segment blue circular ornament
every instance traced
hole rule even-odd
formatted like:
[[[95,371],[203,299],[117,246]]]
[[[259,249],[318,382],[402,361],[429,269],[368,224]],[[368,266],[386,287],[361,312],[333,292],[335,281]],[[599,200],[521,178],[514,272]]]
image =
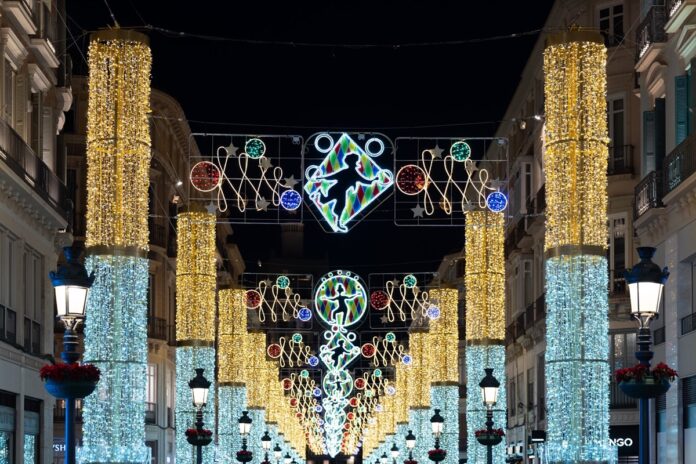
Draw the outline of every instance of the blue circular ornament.
[[[502,192],[496,191],[491,193],[487,196],[486,203],[489,210],[493,212],[500,212],[504,210],[507,206],[508,201],[506,196]]]
[[[412,357],[409,355],[404,355],[401,360],[404,365],[410,365],[412,362]]]
[[[396,388],[392,385],[388,385],[385,390],[386,394],[390,396],[393,396],[396,392]]]
[[[439,318],[441,313],[439,308],[436,306],[431,306],[427,309],[426,313],[427,317],[432,320],[437,319]]]
[[[298,317],[300,321],[306,322],[310,320],[312,316],[312,312],[309,308],[303,307],[298,312]]]
[[[316,367],[319,363],[319,361],[318,357],[314,356],[310,356],[308,360],[308,364],[312,367]]]
[[[315,389],[314,387],[313,393],[315,397],[320,397],[321,395],[321,389],[317,387]]]
[[[320,405],[316,405],[315,410],[317,413],[321,413],[323,410],[322,406]]]
[[[302,196],[297,191],[289,189],[291,190],[285,190],[281,195],[280,199],[280,203],[283,208],[288,211],[292,211],[297,210],[300,206],[302,202]]]

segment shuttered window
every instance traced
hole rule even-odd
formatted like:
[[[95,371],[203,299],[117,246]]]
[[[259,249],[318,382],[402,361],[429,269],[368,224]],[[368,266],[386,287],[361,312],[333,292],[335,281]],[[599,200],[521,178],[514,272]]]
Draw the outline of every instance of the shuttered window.
[[[686,75],[675,77],[675,144],[678,145],[688,136],[689,130],[688,92],[688,76]]]

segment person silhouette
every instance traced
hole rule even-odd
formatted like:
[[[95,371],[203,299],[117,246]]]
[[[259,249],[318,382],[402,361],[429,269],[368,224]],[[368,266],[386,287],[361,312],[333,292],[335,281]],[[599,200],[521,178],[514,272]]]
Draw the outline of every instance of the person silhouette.
[[[357,188],[358,183],[370,182],[360,174],[359,167],[360,158],[358,154],[353,152],[348,152],[345,156],[343,161],[346,168],[335,172],[325,177],[335,182],[329,189],[325,197],[327,203],[334,202],[332,210],[334,223],[337,229],[343,232],[347,231],[346,225],[341,219],[345,209],[348,205],[348,191],[350,187]]]

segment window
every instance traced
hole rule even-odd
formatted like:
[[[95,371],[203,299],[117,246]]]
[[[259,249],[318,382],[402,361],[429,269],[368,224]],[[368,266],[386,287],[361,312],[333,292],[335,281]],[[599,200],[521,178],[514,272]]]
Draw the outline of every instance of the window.
[[[150,448],[151,462],[151,464],[157,464],[158,460],[158,442],[159,441],[156,440],[152,441],[146,441],[145,443],[148,448]]]
[[[625,108],[624,97],[612,98],[607,101],[607,118],[610,141],[610,146],[609,148],[610,156],[608,168],[610,174],[625,172],[630,165],[630,151],[625,149],[625,121],[624,114]]]
[[[693,376],[682,379],[682,393],[683,397],[684,419],[685,428],[696,428],[696,376]]]
[[[152,424],[156,423],[156,414],[157,392],[157,364],[148,364],[147,369],[147,387],[146,410],[145,419],[146,423]]]
[[[41,322],[44,293],[43,292],[44,279],[42,270],[43,266],[43,262],[42,258],[36,251],[29,247],[25,247],[23,256],[25,297],[24,302],[24,331],[23,344],[25,351],[33,353],[41,353]]]
[[[532,273],[532,260],[523,260],[523,267],[524,271],[523,280],[524,307],[527,307],[533,303],[535,298],[533,274]]]
[[[623,4],[615,4],[599,9],[599,28],[605,40],[605,45],[608,47],[618,46],[623,40],[624,36],[623,13]]]
[[[527,410],[532,411],[534,407],[535,401],[534,389],[535,377],[535,370],[533,367],[527,370]]]
[[[533,199],[532,184],[532,174],[531,163],[525,162],[527,163],[522,163],[522,172],[523,180],[522,184],[523,192],[523,197],[525,200],[525,204],[523,205],[527,210],[526,206],[531,204]],[[531,210],[526,212],[531,213]]]
[[[611,344],[610,349],[610,361],[612,365],[612,371],[623,368],[630,367],[636,364],[635,356],[636,344],[635,346],[636,336],[635,332],[627,332],[625,333],[614,333],[610,334],[610,340]]]
[[[625,237],[626,229],[626,214],[623,213],[615,215],[610,215],[608,219],[608,261],[610,273],[610,294],[621,293],[625,293],[626,289],[624,274],[626,263],[627,245]]]
[[[516,385],[514,380],[510,380],[509,390],[509,394],[510,404],[509,409],[511,417],[514,418],[516,415]]]
[[[537,357],[537,377],[538,375],[537,384],[537,420],[545,420],[545,354],[543,353]]]
[[[9,60],[5,59],[4,78],[4,100],[3,114],[6,121],[12,126],[14,126],[13,119],[14,92],[15,78],[15,72]]]
[[[517,377],[516,383],[517,391],[516,395],[518,403],[517,413],[521,415],[524,411],[523,408],[522,399],[524,398],[523,394],[524,382],[524,373],[520,373]]]
[[[148,280],[148,290],[147,294],[148,308],[148,317],[153,317],[155,314],[155,275],[150,272]]]

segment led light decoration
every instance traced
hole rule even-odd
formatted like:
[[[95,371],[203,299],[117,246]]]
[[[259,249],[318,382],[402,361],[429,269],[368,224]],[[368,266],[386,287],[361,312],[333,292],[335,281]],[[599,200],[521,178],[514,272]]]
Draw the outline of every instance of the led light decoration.
[[[401,282],[397,279],[386,282],[384,290],[376,290],[371,293],[371,304],[376,309],[384,311],[387,322],[393,322],[397,320],[404,322],[409,318],[416,319],[426,315],[427,311],[431,304],[428,295],[428,291],[421,291],[417,285],[417,278],[413,275],[405,275]]]
[[[303,307],[298,312],[298,319],[304,322],[311,320],[312,314],[311,310],[309,308]]]
[[[546,462],[608,462],[616,459],[616,450],[609,446],[609,397],[607,269],[606,253],[607,169],[608,148],[606,109],[606,49],[601,36],[595,32],[572,30],[548,36],[544,54],[546,134],[545,151],[547,208],[546,213],[546,283],[547,325],[546,370],[548,423],[547,427]]]
[[[489,210],[495,213],[499,213],[506,209],[508,201],[506,196],[501,192],[497,191],[489,194],[486,199],[486,203]]]
[[[146,302],[148,262],[145,256],[148,248],[148,214],[147,195],[151,154],[149,129],[151,56],[147,37],[134,31],[108,30],[93,34],[89,48],[89,93],[87,123],[87,206],[86,225],[87,269],[94,272],[96,279],[88,295],[86,316],[84,361],[98,366],[103,373],[96,391],[84,400],[83,445],[76,455],[80,463],[147,463],[150,459],[149,449],[144,445],[145,435],[143,416],[146,390],[147,342]]]
[[[315,306],[319,319],[332,329],[324,332],[325,344],[320,346],[319,357],[326,369],[322,385],[325,396],[322,400],[324,411],[324,421],[325,441],[328,454],[334,458],[341,450],[344,425],[346,424],[346,408],[348,404],[348,398],[353,388],[353,379],[347,368],[360,354],[360,348],[354,344],[356,333],[347,331],[348,327],[358,322],[367,309],[367,292],[357,276],[345,271],[334,271],[322,277],[315,291]]]
[[[381,140],[374,138],[366,141],[364,151],[348,134],[343,133],[335,144],[330,134],[321,134],[315,138],[315,149],[326,155],[319,165],[309,165],[305,171],[306,180],[304,189],[318,213],[333,232],[348,232],[350,224],[358,215],[365,212],[380,197],[390,191],[395,179],[392,172],[379,166],[374,159],[380,156],[384,151],[384,145]],[[349,185],[343,186],[342,178],[348,173],[352,174],[352,180]],[[371,151],[372,145],[377,145],[377,151]]]
[[[256,211],[268,211],[268,206],[281,207],[289,211],[296,210],[301,205],[301,195],[292,189],[296,182],[293,177],[285,178],[282,167],[274,166],[267,156],[265,143],[260,138],[249,138],[245,144],[244,152],[237,154],[237,148],[232,145],[218,147],[213,158],[209,160],[200,161],[194,165],[189,179],[193,187],[200,192],[213,192],[218,210],[225,213],[229,208],[227,195],[232,195],[233,207],[242,214],[251,206]]]
[[[441,288],[431,290],[430,297],[432,301],[437,301],[442,313],[439,318],[431,321],[428,335],[429,347],[432,351],[431,380],[434,384],[447,386],[458,385],[459,378],[458,350],[455,341],[458,337],[458,291],[454,288]]]
[[[280,367],[301,367],[309,364],[311,353],[311,348],[303,343],[301,334],[297,333],[290,338],[282,336],[278,338],[278,342],[268,346],[267,351],[274,347],[272,351],[278,350],[277,355],[271,357],[278,361]],[[300,337],[295,337],[297,335]]]
[[[258,318],[261,323],[266,323],[277,322],[279,319],[283,321],[288,321],[292,319],[301,319],[307,315],[303,304],[299,293],[295,293],[291,287],[288,276],[279,276],[275,282],[268,280],[264,280],[260,281],[256,289],[251,289],[247,291],[247,307],[258,310]]]

